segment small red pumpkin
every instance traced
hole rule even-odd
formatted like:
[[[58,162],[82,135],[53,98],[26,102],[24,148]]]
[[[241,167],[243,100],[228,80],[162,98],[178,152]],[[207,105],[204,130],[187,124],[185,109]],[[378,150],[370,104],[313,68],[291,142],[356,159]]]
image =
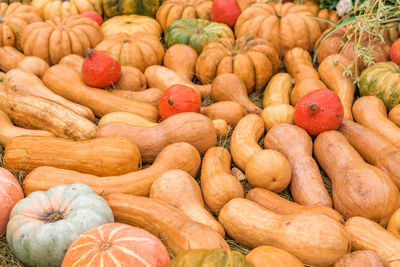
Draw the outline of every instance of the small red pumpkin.
[[[395,62],[398,65],[400,65],[400,39],[399,39],[393,43],[390,50],[390,57],[391,61]]]
[[[21,186],[12,173],[7,170],[3,168],[0,168],[0,236],[4,234],[6,230],[7,225],[11,211],[15,205],[18,201],[24,198],[24,195]]]
[[[200,97],[194,89],[190,87],[182,85],[173,85],[166,90],[160,99],[159,108],[161,118],[164,120],[173,115],[184,112],[199,112],[201,101]]]
[[[235,24],[237,19],[241,13],[241,10],[239,5],[237,1],[235,0],[214,0],[213,3],[211,11],[211,20],[214,22],[223,23],[227,25],[232,28],[233,28]]]
[[[92,11],[87,11],[83,13],[82,12],[81,16],[90,18],[97,22],[100,26],[102,24],[103,20],[101,16],[96,12]]]
[[[167,249],[159,239],[150,233],[142,229],[125,224],[119,223],[109,223],[90,230],[84,233],[75,240],[69,248],[60,267],[85,266],[105,266],[109,267],[126,266],[130,266],[143,267],[147,266],[156,267],[166,267],[170,261]]]
[[[325,131],[336,130],[342,122],[344,112],[342,103],[336,93],[328,89],[318,89],[310,92],[301,98],[295,107],[294,117],[294,121],[296,125],[306,130],[310,135],[315,136]]]
[[[109,52],[105,51],[96,51],[92,49],[88,49],[88,55],[84,61],[82,65],[82,76],[83,80],[87,85],[98,88],[104,88],[109,86],[117,82],[120,77],[121,73],[121,66],[118,60],[114,59]]]

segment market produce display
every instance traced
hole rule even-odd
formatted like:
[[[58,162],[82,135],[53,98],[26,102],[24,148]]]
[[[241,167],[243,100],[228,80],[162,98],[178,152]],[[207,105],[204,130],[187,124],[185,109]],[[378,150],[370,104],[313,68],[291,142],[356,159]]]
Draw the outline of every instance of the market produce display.
[[[400,267],[400,6],[397,0],[113,0],[0,0],[0,267],[306,267]]]

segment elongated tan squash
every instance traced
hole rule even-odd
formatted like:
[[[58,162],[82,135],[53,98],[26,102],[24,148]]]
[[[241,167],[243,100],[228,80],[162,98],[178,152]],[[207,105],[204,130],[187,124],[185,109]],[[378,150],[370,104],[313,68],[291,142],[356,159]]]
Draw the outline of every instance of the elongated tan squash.
[[[195,73],[195,69],[196,61],[198,56],[196,51],[191,47],[187,45],[183,44],[175,44],[166,50],[163,60],[163,65],[168,68],[174,71],[184,79],[187,81],[192,81]]]
[[[176,208],[160,200],[143,197],[124,194],[110,194],[106,199],[113,212],[115,220],[118,222],[125,223],[142,228],[159,237],[173,254],[177,255],[189,249],[209,249],[220,248],[229,249],[229,246],[223,238],[209,226],[193,221],[185,214]]]
[[[194,221],[210,226],[215,231],[219,233],[223,237],[225,237],[225,232],[222,226],[214,218],[210,212],[205,209],[202,195],[200,187],[194,178],[186,172],[181,170],[170,170],[161,175],[160,177],[155,180],[151,188],[150,194],[150,198],[157,199],[162,201],[177,208]]]
[[[239,120],[246,115],[247,115],[247,111],[244,109],[243,105],[233,101],[220,101],[222,102],[218,102],[206,107],[201,107],[200,112],[201,113],[206,116],[213,120],[220,119],[226,120],[225,121],[229,124],[230,124],[234,127],[235,127]]]
[[[40,130],[36,130],[26,129],[14,126],[11,121],[7,114],[0,110],[0,145],[1,145],[5,146],[9,141],[16,137],[21,136],[27,135],[32,136],[54,136],[51,132]]]
[[[300,260],[291,254],[281,249],[275,247],[269,246],[261,246],[254,249],[247,254],[246,259],[250,262],[256,267],[283,267],[287,266],[294,267],[304,267]]]
[[[253,248],[265,245],[272,246],[282,249],[292,254],[305,264],[316,266],[331,266],[337,259],[350,251],[350,239],[343,225],[337,221],[325,215],[306,214],[284,215],[280,215],[273,212],[262,207],[256,203],[246,199],[237,198],[228,202],[222,209],[219,215],[219,221],[223,226],[230,237],[248,247]]]
[[[388,115],[388,117],[396,126],[400,127],[400,104],[397,105],[391,109]]]
[[[358,250],[360,251],[355,251],[347,254],[338,259],[333,267],[389,267],[389,264],[380,256],[376,253],[370,250]]]
[[[216,131],[217,137],[226,137],[228,133],[228,125],[226,121],[222,119],[215,119],[217,120],[212,120],[213,125]]]
[[[227,149],[223,147],[211,147],[206,153],[203,159],[201,174],[201,188],[205,202],[212,212],[217,215],[224,205],[230,200],[234,198],[239,198],[244,196],[243,188],[240,182],[230,173],[231,157]]]
[[[98,123],[98,127],[101,127],[107,124],[112,123],[122,123],[133,126],[146,127],[153,127],[159,125],[158,123],[155,123],[148,120],[138,115],[132,113],[124,112],[113,112],[105,115],[100,119]]]
[[[67,169],[100,176],[120,175],[138,170],[141,166],[141,158],[140,153],[136,145],[129,140],[121,137],[103,137],[85,141],[75,141],[52,137],[26,136],[21,136],[13,139],[8,143],[5,149],[4,160],[4,165],[7,169],[14,170],[20,170],[27,173],[40,166],[50,166],[58,168]]]
[[[96,135],[97,126],[92,122],[84,118],[67,108],[52,101],[35,96],[19,94],[5,91],[0,89],[0,110],[4,111],[11,119],[15,125],[25,128],[45,130],[50,132],[58,137],[76,140],[88,140],[94,138]]]
[[[130,112],[144,117],[152,121],[156,121],[159,115],[157,108],[149,104],[127,99],[113,94],[104,90],[87,86],[82,80],[79,73],[65,64],[57,64],[48,69],[43,78],[43,81],[46,86],[54,92],[74,102],[87,106],[93,111],[95,115],[100,117],[108,113],[121,111],[126,112]]]
[[[115,95],[133,100],[138,101],[144,102],[150,104],[155,107],[158,108],[160,100],[163,94],[163,91],[157,88],[148,88],[148,89],[140,91],[120,90],[110,90],[111,93]]]
[[[93,188],[99,194],[103,196],[114,193],[124,193],[136,195],[148,196],[153,182],[162,174],[167,171],[173,169],[180,169],[186,171],[194,177],[197,173],[201,164],[199,152],[191,145],[187,143],[175,143],[168,146],[161,151],[154,162],[152,166],[142,170],[118,176],[100,177],[88,174],[84,174],[79,172],[51,167],[41,167],[37,168],[27,175],[24,181],[23,188],[25,195],[39,190],[46,191],[54,186],[64,184],[83,183]]]
[[[389,231],[399,238],[400,238],[400,209],[397,209],[390,218],[387,225],[387,230]]]

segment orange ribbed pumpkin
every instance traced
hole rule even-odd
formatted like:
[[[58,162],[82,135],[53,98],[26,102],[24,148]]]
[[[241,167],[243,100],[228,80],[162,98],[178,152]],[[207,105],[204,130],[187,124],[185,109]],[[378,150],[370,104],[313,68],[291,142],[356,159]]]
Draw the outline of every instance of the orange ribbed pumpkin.
[[[148,266],[155,267],[166,267],[170,261],[167,250],[160,240],[150,233],[142,229],[125,224],[119,223],[109,223],[90,230],[86,232],[76,239],[69,248],[60,267],[95,266],[108,266],[106,267],[127,266],[144,267]]]

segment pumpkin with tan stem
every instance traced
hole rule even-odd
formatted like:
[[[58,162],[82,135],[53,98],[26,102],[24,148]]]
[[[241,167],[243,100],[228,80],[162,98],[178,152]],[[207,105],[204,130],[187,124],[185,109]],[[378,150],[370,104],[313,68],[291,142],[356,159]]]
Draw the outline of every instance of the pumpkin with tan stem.
[[[43,18],[47,20],[52,19],[56,17],[60,17],[64,18],[83,13],[87,11],[94,11],[102,15],[102,0],[32,0],[32,6],[36,8],[40,13]]]
[[[151,34],[159,38],[161,38],[162,30],[159,24],[155,19],[145,16],[136,15],[132,14],[134,15],[129,15],[117,16],[107,20],[102,24],[101,28],[104,35],[106,37],[113,34],[117,34],[121,32],[127,33],[129,35],[140,32],[143,33]]]
[[[114,222],[114,218],[111,210],[106,201],[94,192],[89,186],[82,184],[73,184],[71,185],[62,185],[54,187],[46,192],[40,191],[33,193],[26,198],[18,202],[13,209],[10,216],[10,220],[7,226],[7,242],[13,254],[22,262],[31,266],[60,266],[66,251],[73,241],[81,234],[88,230],[104,224]]]
[[[11,46],[15,47],[20,48],[19,42],[21,35],[24,30],[30,23],[42,21],[42,19],[36,10],[32,7],[27,5],[23,5],[19,3],[13,3],[9,5],[5,3],[0,3],[0,47],[5,46]]]
[[[144,72],[147,67],[154,65],[160,65],[162,62],[164,54],[164,49],[158,38],[153,35],[145,33],[137,33],[130,35],[126,33],[118,33],[107,37],[95,47],[95,50],[109,51],[119,62],[123,66],[130,66],[135,67]]]
[[[197,78],[204,84],[210,84],[219,74],[226,73],[234,73],[242,79],[246,86],[248,93],[254,89],[258,91],[264,88],[266,84],[273,74],[277,73],[280,67],[279,56],[275,50],[266,40],[257,38],[251,35],[246,34],[235,40],[231,38],[222,38],[205,46],[196,63],[196,70]]]
[[[246,34],[252,34],[259,38],[265,39],[271,43],[281,57],[289,50],[295,47],[300,47],[312,53],[314,45],[321,33],[319,25],[316,19],[310,17],[314,13],[306,6],[290,3],[271,5],[269,4],[255,4],[243,11],[236,22],[235,29],[236,36],[240,37]]]

